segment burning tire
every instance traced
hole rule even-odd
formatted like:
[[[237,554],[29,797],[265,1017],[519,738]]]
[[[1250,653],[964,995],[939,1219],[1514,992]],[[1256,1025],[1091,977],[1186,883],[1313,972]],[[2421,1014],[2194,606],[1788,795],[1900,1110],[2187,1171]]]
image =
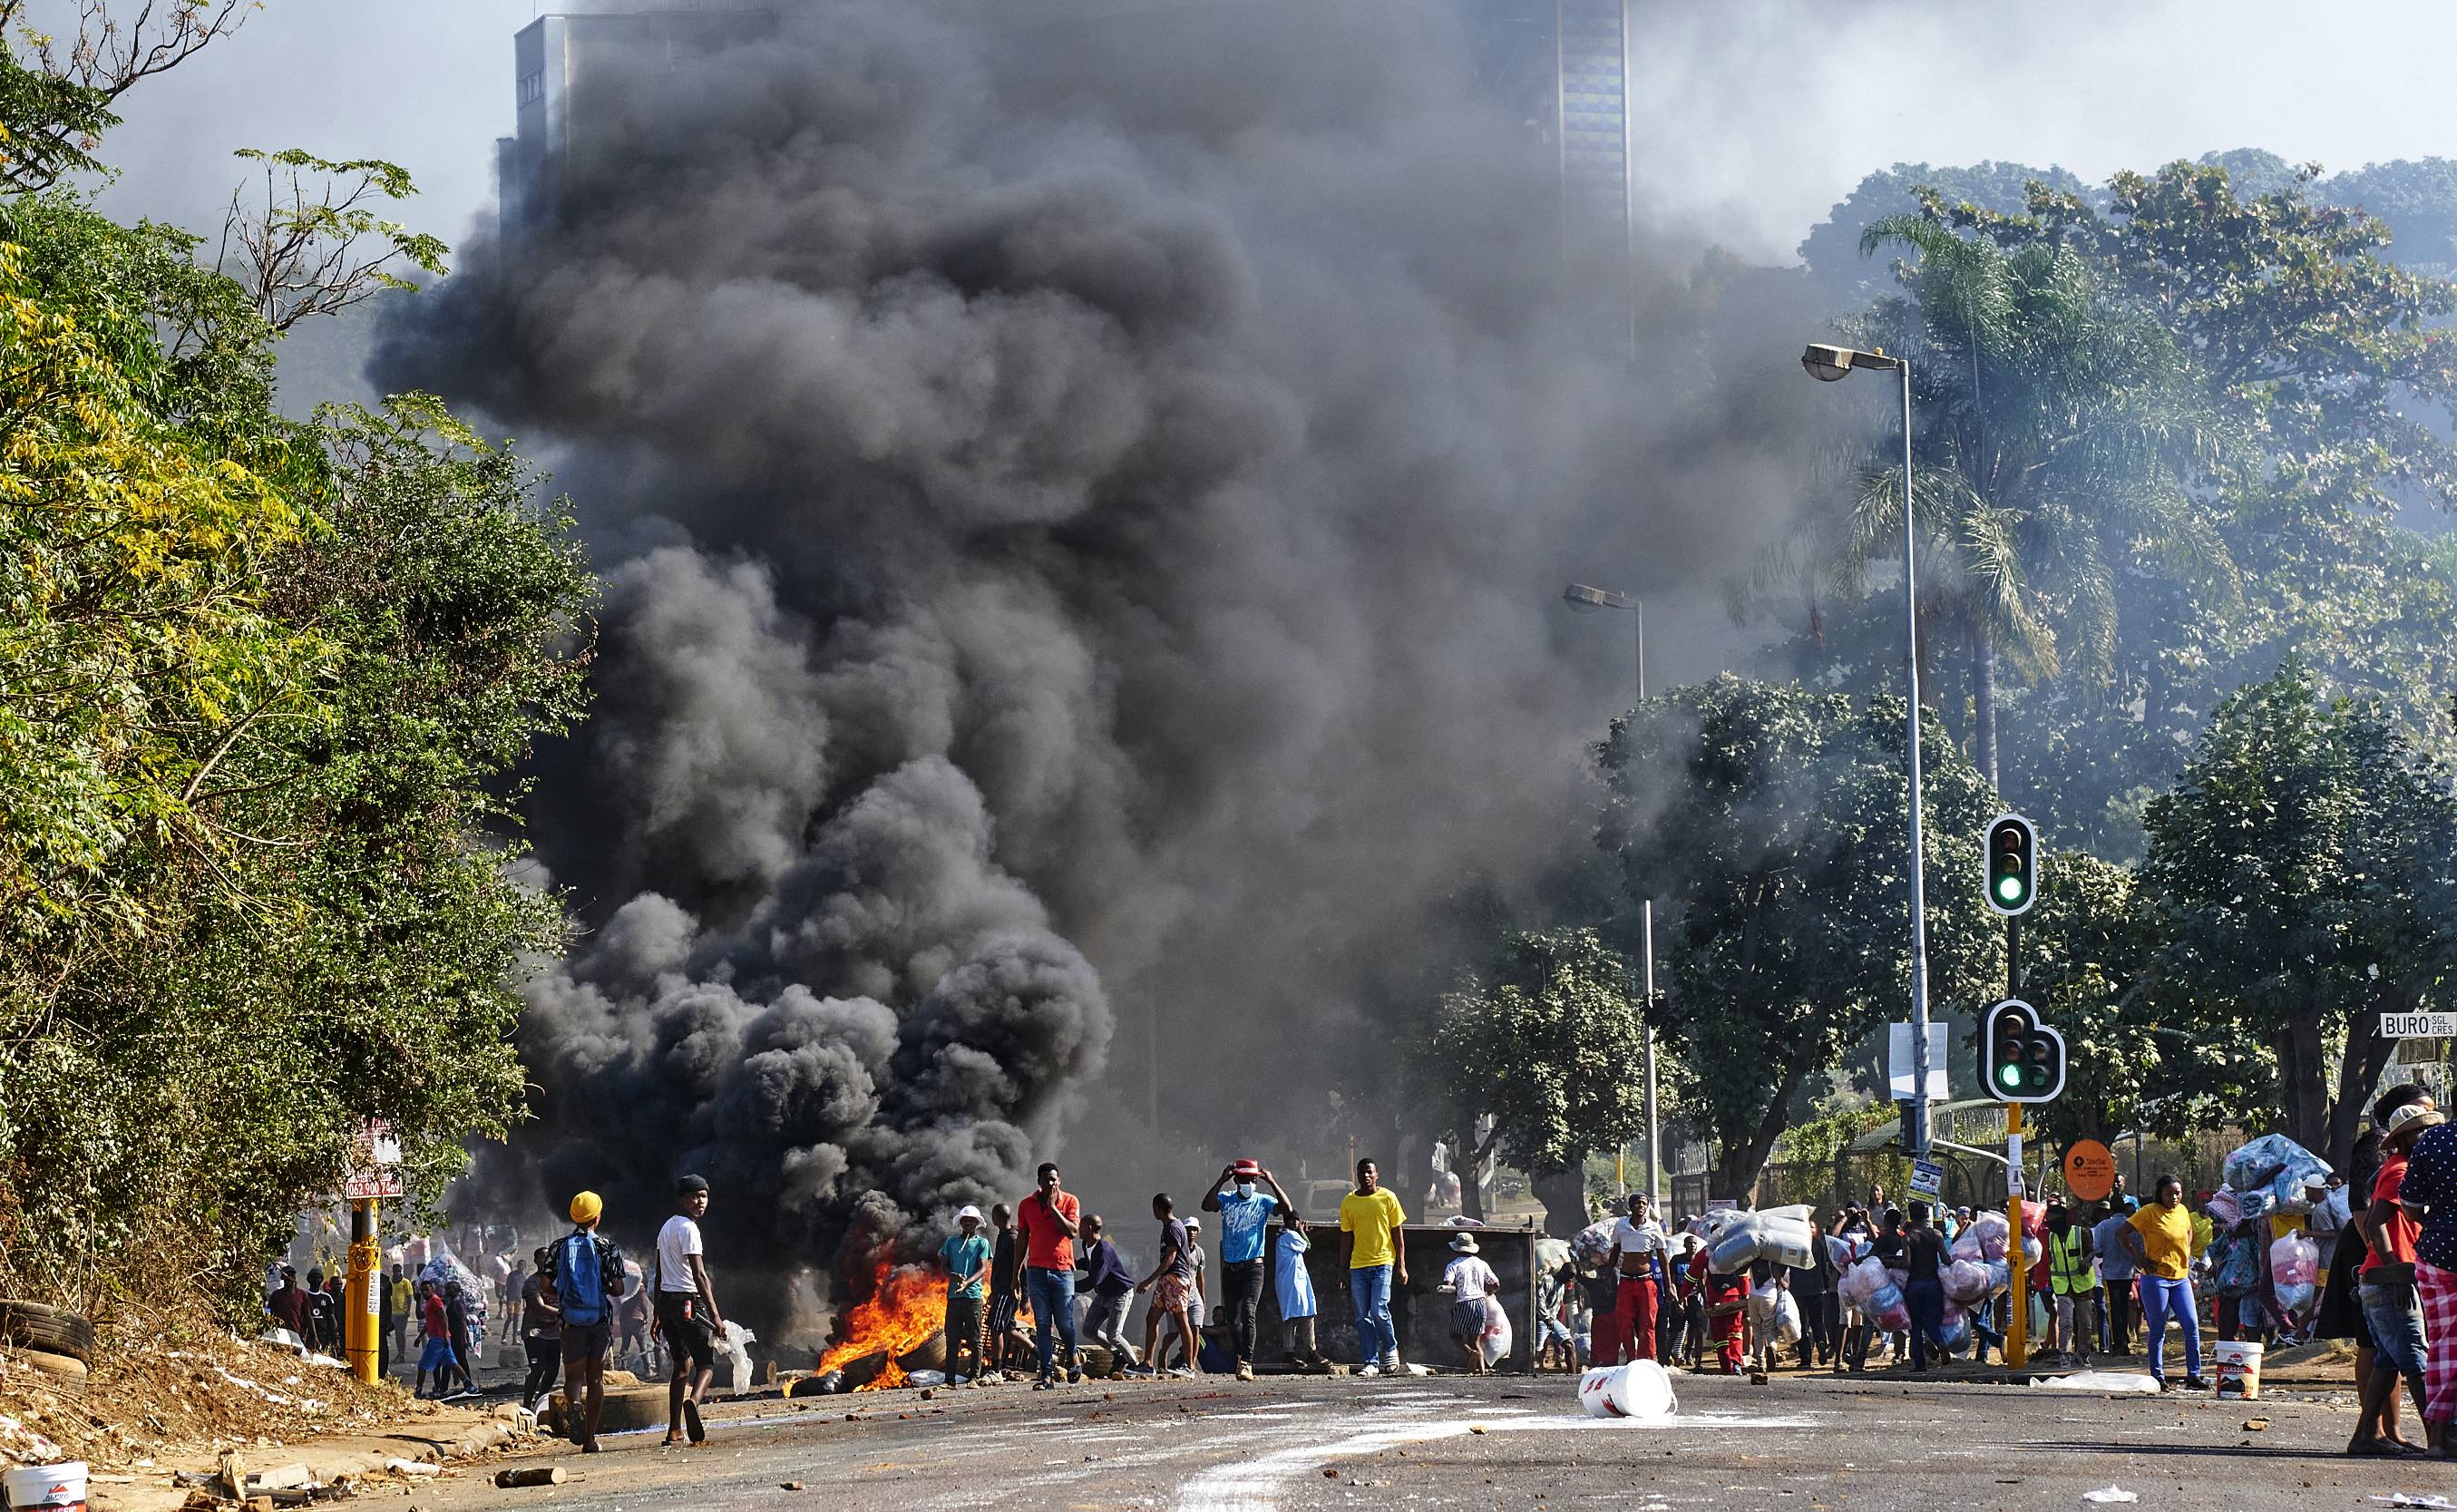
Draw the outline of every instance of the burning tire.
[[[95,1336],[92,1324],[80,1315],[36,1302],[0,1298],[0,1341],[20,1349],[68,1357],[81,1365],[90,1364],[95,1348]]]

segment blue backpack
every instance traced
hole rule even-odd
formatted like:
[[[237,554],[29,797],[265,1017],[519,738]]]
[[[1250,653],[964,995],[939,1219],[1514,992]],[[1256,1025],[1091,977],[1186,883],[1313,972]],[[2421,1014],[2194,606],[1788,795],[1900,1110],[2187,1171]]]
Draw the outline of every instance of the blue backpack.
[[[595,1236],[586,1232],[573,1232],[559,1242],[554,1274],[564,1322],[588,1327],[604,1321],[607,1315],[607,1290],[599,1243]]]

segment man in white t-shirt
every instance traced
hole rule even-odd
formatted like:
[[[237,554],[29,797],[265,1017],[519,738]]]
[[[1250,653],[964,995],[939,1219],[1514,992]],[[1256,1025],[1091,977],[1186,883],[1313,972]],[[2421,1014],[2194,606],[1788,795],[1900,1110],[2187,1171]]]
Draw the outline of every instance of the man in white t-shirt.
[[[665,1222],[657,1236],[658,1277],[655,1328],[665,1341],[672,1362],[670,1389],[670,1427],[663,1442],[670,1446],[685,1437],[695,1445],[707,1440],[698,1405],[713,1377],[713,1341],[723,1325],[705,1263],[699,1222],[709,1209],[709,1183],[698,1175],[686,1175],[677,1181],[678,1212]]]
[[[1613,1254],[1620,1278],[1610,1334],[1621,1360],[1653,1359],[1657,1357],[1657,1320],[1670,1246],[1667,1232],[1651,1217],[1647,1195],[1634,1192],[1628,1198],[1628,1214],[1616,1222],[1612,1234]]]

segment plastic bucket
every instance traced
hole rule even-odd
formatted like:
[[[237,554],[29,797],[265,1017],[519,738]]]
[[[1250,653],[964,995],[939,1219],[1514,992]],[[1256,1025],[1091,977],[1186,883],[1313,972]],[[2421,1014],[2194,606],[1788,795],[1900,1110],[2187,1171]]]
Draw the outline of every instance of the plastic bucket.
[[[2221,1398],[2257,1399],[2260,1396],[2260,1374],[2264,1346],[2255,1341],[2219,1341],[2212,1346],[2216,1396]]]
[[[1658,1362],[1643,1359],[1618,1366],[1590,1369],[1580,1377],[1580,1401],[1589,1416],[1598,1418],[1665,1419],[1677,1412],[1677,1402],[1668,1375]]]
[[[87,1463],[66,1462],[52,1465],[21,1467],[0,1474],[0,1491],[4,1491],[9,1509],[41,1508],[49,1512],[85,1512],[87,1502]]]

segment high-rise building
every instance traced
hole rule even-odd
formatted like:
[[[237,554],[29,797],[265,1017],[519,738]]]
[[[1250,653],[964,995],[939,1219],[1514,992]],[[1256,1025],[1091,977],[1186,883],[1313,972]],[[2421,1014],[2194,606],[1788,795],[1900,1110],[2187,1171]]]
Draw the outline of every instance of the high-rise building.
[[[1631,56],[1630,0],[1447,0],[1464,28],[1480,86],[1504,106],[1558,168],[1562,254],[1596,291],[1598,329],[1621,333],[1630,320],[1629,280],[1609,275],[1630,264],[1631,134],[1628,94]],[[516,232],[545,200],[558,163],[589,140],[591,116],[607,107],[590,93],[638,67],[640,57],[677,57],[715,51],[772,35],[784,10],[829,0],[553,0],[556,5],[515,36],[516,134],[498,141],[501,222]],[[1171,10],[1256,3],[1252,0],[918,0],[949,14],[1006,28],[1089,23]]]
[[[1573,267],[1591,276],[1600,329],[1625,334],[1632,315],[1629,279],[1610,277],[1632,259],[1632,132],[1628,93],[1633,40],[1629,0],[1453,0],[1462,13],[1482,85],[1519,121],[1535,145],[1553,155],[1558,166],[1562,251]]]

